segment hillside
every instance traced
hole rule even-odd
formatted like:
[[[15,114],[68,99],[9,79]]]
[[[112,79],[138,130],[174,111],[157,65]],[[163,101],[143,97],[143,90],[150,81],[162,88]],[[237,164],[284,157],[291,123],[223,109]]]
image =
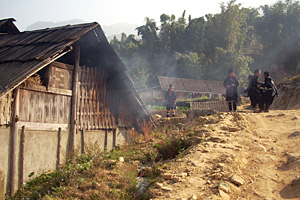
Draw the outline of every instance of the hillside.
[[[275,100],[273,106],[274,109],[300,109],[300,76],[298,76],[284,80],[279,84],[278,85],[279,98],[275,98]]]

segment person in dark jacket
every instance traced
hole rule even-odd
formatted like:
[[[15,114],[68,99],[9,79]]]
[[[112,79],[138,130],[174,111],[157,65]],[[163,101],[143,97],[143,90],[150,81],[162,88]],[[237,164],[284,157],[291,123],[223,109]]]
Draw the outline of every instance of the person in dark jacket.
[[[264,72],[264,82],[261,86],[262,90],[262,96],[260,104],[260,107],[261,111],[268,112],[270,107],[273,102],[275,96],[278,96],[278,92],[277,87],[276,87],[274,82],[270,76],[269,72]]]
[[[177,97],[174,91],[174,86],[171,84],[170,83],[168,91],[166,92],[165,99],[167,102],[166,111],[167,109],[167,117],[171,116],[170,115],[170,110],[172,110],[173,117],[175,117],[176,102],[177,98]]]
[[[233,68],[230,68],[229,70],[229,74],[227,78],[224,81],[223,85],[226,89],[226,100],[228,103],[229,110],[230,112],[232,111],[236,112],[237,110],[237,102],[238,96],[237,87],[239,86],[239,82],[238,81],[235,77],[236,76],[234,72]]]
[[[254,74],[249,81],[249,83],[247,89],[244,91],[249,93],[248,94],[249,98],[250,96],[251,106],[254,110],[254,112],[260,112],[260,110],[256,108],[259,103],[261,100],[261,94],[259,90],[260,86],[260,84],[258,80],[259,76],[261,75],[261,71],[259,69],[255,69],[257,70],[254,70]]]

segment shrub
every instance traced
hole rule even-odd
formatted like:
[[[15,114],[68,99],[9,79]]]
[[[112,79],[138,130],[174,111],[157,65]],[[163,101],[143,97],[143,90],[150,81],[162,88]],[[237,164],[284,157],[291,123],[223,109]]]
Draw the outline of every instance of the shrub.
[[[164,141],[161,142],[155,145],[158,150],[158,160],[161,159],[170,159],[174,158],[179,154],[180,154],[191,145],[189,141],[187,140],[186,136],[172,134],[170,138],[168,138]]]

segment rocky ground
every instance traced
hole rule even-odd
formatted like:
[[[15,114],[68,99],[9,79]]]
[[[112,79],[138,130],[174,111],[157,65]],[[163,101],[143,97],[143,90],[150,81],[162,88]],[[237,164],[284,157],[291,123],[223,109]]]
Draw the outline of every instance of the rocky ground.
[[[182,157],[171,160],[162,171],[162,179],[151,187],[152,193],[156,196],[152,199],[210,199],[263,199],[267,200],[290,199],[300,199],[300,120],[300,110],[273,110],[268,113],[262,113],[256,114],[245,111],[238,113],[218,115],[219,119],[214,123],[200,127],[195,133],[194,139],[200,141],[203,137],[206,141],[197,143],[185,151]]]

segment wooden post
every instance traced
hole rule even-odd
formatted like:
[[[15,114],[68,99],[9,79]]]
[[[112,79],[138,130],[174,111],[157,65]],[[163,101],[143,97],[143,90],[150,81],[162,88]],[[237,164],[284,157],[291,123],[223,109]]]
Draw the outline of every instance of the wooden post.
[[[104,151],[107,151],[108,135],[108,131],[109,130],[105,129],[105,134],[104,147]]]
[[[84,139],[85,141],[84,134],[84,130],[82,127],[81,132],[81,154],[84,154],[85,143]]]
[[[20,153],[18,154],[20,154],[19,158],[20,156],[20,160],[19,163],[20,161],[19,174],[19,189],[24,183],[24,162],[25,146],[25,126],[22,126],[21,134],[20,139]]]
[[[76,142],[75,141],[76,127],[77,121],[76,123],[77,115],[77,98],[78,82],[78,78],[80,59],[80,46],[78,45],[76,45],[74,49],[74,55],[75,53],[74,60],[74,69],[73,78],[72,91],[71,106],[70,125],[70,132],[69,145],[68,152],[69,158],[73,159],[74,157],[74,151]]]
[[[117,128],[113,130],[113,147],[116,147],[117,131]]]
[[[15,184],[16,164],[17,164],[16,161],[17,144],[18,134],[18,126],[19,106],[19,88],[17,87],[14,91],[14,100],[13,109],[12,122],[11,135],[10,154],[9,181],[9,195],[11,196],[14,194],[15,190]]]
[[[58,132],[58,139],[57,154],[57,165],[56,167],[58,170],[61,164],[60,162],[61,158],[60,160],[61,145],[61,127],[59,127]]]

